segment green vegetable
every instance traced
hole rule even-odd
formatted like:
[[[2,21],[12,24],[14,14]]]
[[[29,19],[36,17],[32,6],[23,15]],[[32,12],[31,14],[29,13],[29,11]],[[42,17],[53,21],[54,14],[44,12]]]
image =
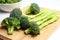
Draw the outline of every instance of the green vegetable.
[[[20,23],[17,19],[12,17],[7,17],[9,18],[5,18],[2,22],[1,25],[5,27],[5,29],[6,27],[9,35],[13,34],[14,29],[17,28],[15,29],[20,29],[21,27],[20,28]]]
[[[25,34],[33,34],[33,35],[37,35],[40,34],[40,29],[42,29],[44,26],[48,25],[49,23],[51,23],[57,20],[57,16],[56,16],[56,13],[52,12],[48,13],[48,11],[45,10],[34,16],[34,17],[32,17],[31,19],[29,19],[29,16],[23,16],[21,12],[21,15],[19,15],[20,14],[19,11],[17,12],[18,9],[16,10],[14,9],[14,11],[11,12],[10,17],[13,17],[19,20],[20,22],[21,29],[25,30]],[[56,19],[53,20],[53,18],[56,18]],[[17,15],[16,13],[18,13]],[[52,22],[50,20],[52,20]],[[39,26],[39,25],[41,25]],[[19,16],[18,16],[19,15]],[[21,15],[22,15],[22,16]],[[48,22],[49,21],[49,22]]]
[[[42,17],[48,13],[48,11],[46,10],[42,10],[44,11],[40,11],[39,14],[37,14],[30,18],[32,18],[32,19],[37,17],[40,16]]]
[[[24,30],[28,28],[29,28],[29,20],[28,16],[21,16],[20,23],[22,24],[20,24],[22,29],[24,29]]]
[[[14,3],[21,1],[22,0],[13,0]]]
[[[32,19],[33,20],[35,21],[40,19],[41,20],[42,20],[51,14],[47,12],[42,12],[44,13],[40,13],[42,14]],[[47,14],[47,15],[46,16],[46,14]]]
[[[21,8],[16,8],[12,10],[10,16],[11,17],[17,18],[19,21],[22,14],[21,10],[19,9]]]
[[[37,22],[30,22],[30,27],[29,28],[25,30],[25,34],[31,34],[36,35],[40,34],[40,30],[38,24],[35,23]]]
[[[23,0],[0,0],[0,3],[6,4],[7,2],[7,4],[16,3],[21,1]]]
[[[47,13],[50,15],[43,16],[40,20],[38,17],[39,21],[38,20],[37,24],[40,25],[40,29],[41,29],[45,26],[49,24],[48,22],[46,21],[52,20],[53,21],[49,23],[52,23],[53,22],[57,20],[58,18],[57,14],[54,12],[50,12],[52,13]],[[45,25],[44,23],[47,22],[48,24]],[[55,20],[54,20],[51,19],[56,18]],[[41,19],[42,19],[42,20],[41,21]],[[41,27],[41,25],[42,25],[42,26]]]
[[[7,3],[13,3],[13,1],[11,0],[6,0]]]
[[[36,23],[41,24],[51,19],[55,16],[56,16],[57,18],[56,13],[49,13],[49,15],[45,16],[47,17],[43,16],[44,19],[41,20],[40,18],[39,22]]]
[[[41,24],[39,28],[41,29],[45,26],[51,23],[52,23],[58,19],[57,17],[53,17],[53,18],[49,20],[46,22],[42,23],[42,26]]]
[[[24,30],[30,27],[30,22],[33,21],[35,22],[40,20],[35,20],[31,19],[27,16],[21,16],[20,23],[22,24],[20,24],[22,29]]]
[[[1,0],[1,2],[5,3],[5,0]]]
[[[38,18],[39,21],[36,21],[35,25],[32,22],[28,29],[25,30],[25,34],[29,34],[31,33],[35,35],[37,34],[38,35],[39,34],[39,31],[37,31],[38,29],[36,29],[36,27],[39,28],[40,30],[47,25],[57,20],[58,18],[57,14],[53,12],[50,13],[48,13],[48,15],[45,15],[42,17],[39,16],[40,18]],[[36,25],[38,24],[39,26]],[[42,18],[42,21],[41,18]],[[36,24],[36,23],[38,23]],[[36,18],[37,19],[37,18]],[[34,20],[33,20],[34,21]]]
[[[32,3],[28,9],[27,9],[26,13],[27,15],[32,14],[38,14],[40,12],[40,8],[39,7],[36,3]]]
[[[39,14],[33,15],[25,15],[31,18],[32,19],[34,19],[38,17],[42,17],[47,14],[48,14],[48,11],[46,10],[42,10],[44,11],[40,11]]]

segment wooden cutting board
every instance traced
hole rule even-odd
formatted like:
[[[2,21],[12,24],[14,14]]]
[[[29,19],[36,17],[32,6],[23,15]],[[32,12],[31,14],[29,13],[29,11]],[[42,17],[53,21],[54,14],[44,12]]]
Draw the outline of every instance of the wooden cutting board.
[[[7,31],[5,29],[1,29],[1,25],[0,28],[0,40],[47,40],[52,33],[58,28],[60,21],[60,12],[55,10],[51,10],[46,8],[41,8],[41,10],[45,10],[45,9],[49,11],[49,12],[54,11],[59,15],[59,19],[55,22],[47,26],[40,31],[41,32],[40,35],[35,36],[27,35],[24,34],[24,31],[20,30],[18,31],[14,31],[13,35],[7,35]],[[22,9],[24,13],[25,10],[26,9]]]

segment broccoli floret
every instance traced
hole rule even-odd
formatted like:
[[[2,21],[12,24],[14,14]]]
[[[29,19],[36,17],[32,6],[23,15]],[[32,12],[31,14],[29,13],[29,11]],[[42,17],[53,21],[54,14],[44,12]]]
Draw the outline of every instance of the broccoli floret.
[[[12,10],[10,16],[11,17],[17,18],[19,21],[22,14],[22,10],[21,12],[20,8],[16,8]]]
[[[40,8],[39,7],[36,3],[32,3],[28,9],[27,9],[26,13],[27,15],[32,14],[38,14],[40,12]]]
[[[20,23],[17,19],[12,17],[7,17],[9,18],[5,18],[2,22],[1,25],[5,27],[5,29],[6,27],[9,35],[13,34],[14,29],[17,28],[15,29],[20,29],[21,27],[20,28]]]
[[[38,24],[35,23],[37,22],[30,22],[30,27],[29,28],[25,30],[25,34],[31,34],[36,35],[40,34],[40,30]]]
[[[21,16],[20,23],[22,24],[20,24],[22,29],[24,30],[28,28],[29,26],[29,18],[26,16]]]
[[[24,30],[30,27],[30,22],[33,21],[40,21],[38,20],[33,20],[31,19],[27,16],[22,15],[20,21],[21,25],[20,23],[21,29],[23,29]]]

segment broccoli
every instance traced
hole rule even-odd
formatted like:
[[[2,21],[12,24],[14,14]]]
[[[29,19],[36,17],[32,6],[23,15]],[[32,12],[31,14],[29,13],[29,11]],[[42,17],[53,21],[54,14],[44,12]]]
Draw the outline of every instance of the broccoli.
[[[38,24],[35,23],[37,22],[32,22],[34,21],[30,22],[30,27],[29,28],[25,30],[25,34],[31,34],[36,35],[40,34],[40,30]]]
[[[10,16],[11,17],[17,18],[19,21],[22,14],[21,10],[19,9],[21,8],[16,8],[12,10]]]
[[[20,24],[22,29],[24,30],[28,28],[29,26],[29,20],[28,16],[21,16],[20,23],[22,24]]]
[[[25,30],[25,34],[29,34],[30,33],[36,35],[40,34],[40,31],[38,26],[35,21],[34,23],[33,20],[29,19],[28,16],[21,16],[20,23],[21,23],[20,26],[21,24],[21,29]],[[28,30],[28,28],[29,28],[29,29]],[[27,29],[27,30],[26,31],[26,29]]]
[[[14,29],[17,28],[15,29],[20,29],[21,27],[20,28],[20,23],[16,18],[10,17],[8,17],[4,19],[1,24],[3,27],[4,25],[5,29],[6,27],[9,35],[13,34]]]
[[[40,12],[40,8],[39,7],[36,3],[32,3],[28,9],[27,9],[26,13],[27,15],[32,14],[34,15],[39,13]]]

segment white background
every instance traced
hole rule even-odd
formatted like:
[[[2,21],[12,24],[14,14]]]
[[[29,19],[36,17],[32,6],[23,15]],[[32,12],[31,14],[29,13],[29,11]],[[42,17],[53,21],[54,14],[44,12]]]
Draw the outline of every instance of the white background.
[[[26,6],[31,3],[35,2],[36,3],[41,7],[52,9],[60,11],[60,0],[23,0],[21,3],[21,8],[25,7]],[[58,27],[54,33],[47,39],[49,40],[60,40],[60,27]],[[0,11],[0,21],[4,19],[4,18],[9,16],[9,13],[1,13]]]

